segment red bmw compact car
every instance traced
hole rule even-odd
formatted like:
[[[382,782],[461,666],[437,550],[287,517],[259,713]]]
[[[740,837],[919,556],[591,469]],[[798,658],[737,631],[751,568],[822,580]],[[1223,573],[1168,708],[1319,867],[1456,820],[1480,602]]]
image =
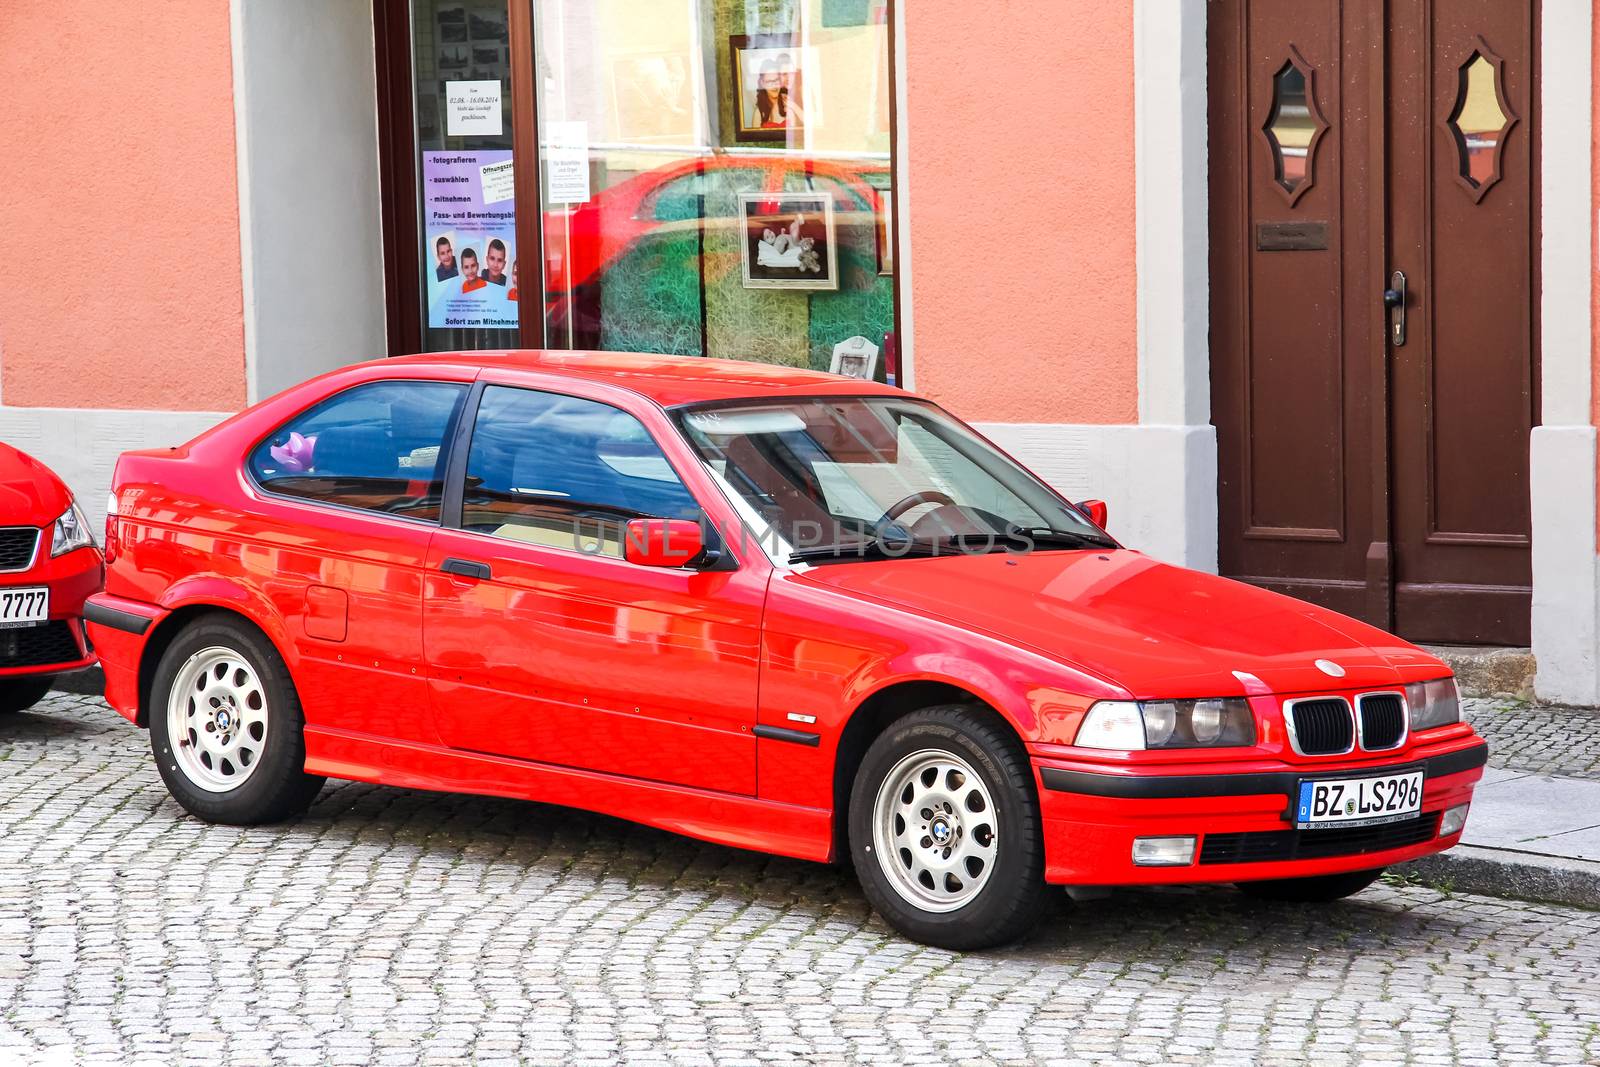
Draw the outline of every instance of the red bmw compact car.
[[[408,357],[345,368],[275,396],[177,449],[126,453],[118,464],[106,537],[108,585],[88,614],[114,707],[149,731],[159,770],[177,801],[200,818],[242,824],[284,819],[307,808],[326,777],[523,798],[604,812],[712,841],[820,861],[850,856],[872,904],[897,929],[923,942],[968,949],[1019,937],[1037,917],[1046,884],[1231,883],[1268,898],[1328,901],[1363,889],[1385,867],[1456,843],[1487,748],[1460,716],[1453,680],[1438,659],[1358,621],[1243,584],[1175,567],[1122,548],[1078,508],[938,406],[888,387],[776,366],[673,357],[511,352]]]
[[[64,483],[46,466],[12,446],[0,442],[0,713],[22,711],[34,705],[48,693],[57,675],[87,668],[94,663],[94,653],[85,639],[82,616],[86,596],[100,588],[104,570],[87,522]]]

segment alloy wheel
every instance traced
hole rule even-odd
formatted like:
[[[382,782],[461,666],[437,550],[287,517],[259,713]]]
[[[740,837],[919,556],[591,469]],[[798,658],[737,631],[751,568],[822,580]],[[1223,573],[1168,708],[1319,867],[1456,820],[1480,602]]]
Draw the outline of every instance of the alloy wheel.
[[[196,652],[180,667],[168,698],[167,727],[177,765],[194,785],[211,792],[231,792],[248,780],[262,758],[268,727],[268,707],[263,687],[253,667],[234,649],[214,645]]]
[[[944,749],[923,749],[900,759],[881,782],[875,802],[873,824],[875,852],[889,883],[901,897],[923,911],[941,913],[957,910],[979,894],[993,871],[997,856],[997,813],[988,789],[967,761]]]

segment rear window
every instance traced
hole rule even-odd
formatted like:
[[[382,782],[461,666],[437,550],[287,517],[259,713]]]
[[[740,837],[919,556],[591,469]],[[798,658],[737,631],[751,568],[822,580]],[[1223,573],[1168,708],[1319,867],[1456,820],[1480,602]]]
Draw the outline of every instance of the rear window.
[[[453,428],[468,387],[462,384],[414,381],[384,381],[357,386],[337,394],[282,425],[255,449],[248,462],[253,477],[268,492],[432,522],[439,522],[443,488],[445,443]]]

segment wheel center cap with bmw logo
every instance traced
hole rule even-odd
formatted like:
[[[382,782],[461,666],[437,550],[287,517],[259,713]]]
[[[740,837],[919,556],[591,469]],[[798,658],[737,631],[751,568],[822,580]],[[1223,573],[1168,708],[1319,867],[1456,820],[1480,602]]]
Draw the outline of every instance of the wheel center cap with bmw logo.
[[[230,713],[226,710],[219,710],[216,716],[216,724],[219,729],[226,730],[230,727],[232,721]]]
[[[937,819],[930,827],[930,834],[936,844],[943,845],[949,841],[952,831],[948,823],[942,819]]]

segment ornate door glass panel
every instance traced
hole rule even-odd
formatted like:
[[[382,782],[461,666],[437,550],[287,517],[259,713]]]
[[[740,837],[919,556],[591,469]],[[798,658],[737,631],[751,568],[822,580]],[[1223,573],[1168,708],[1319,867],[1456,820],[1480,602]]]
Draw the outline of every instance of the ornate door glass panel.
[[[1273,78],[1272,108],[1262,129],[1272,153],[1275,182],[1292,206],[1314,183],[1314,158],[1317,142],[1328,126],[1315,100],[1313,69],[1292,45],[1289,56]]]
[[[1477,46],[1460,68],[1457,98],[1446,125],[1456,147],[1458,156],[1458,175],[1462,185],[1479,200],[1499,178],[1501,154],[1506,137],[1518,120],[1504,97],[1504,61],[1491,50],[1483,38],[1476,39]]]

